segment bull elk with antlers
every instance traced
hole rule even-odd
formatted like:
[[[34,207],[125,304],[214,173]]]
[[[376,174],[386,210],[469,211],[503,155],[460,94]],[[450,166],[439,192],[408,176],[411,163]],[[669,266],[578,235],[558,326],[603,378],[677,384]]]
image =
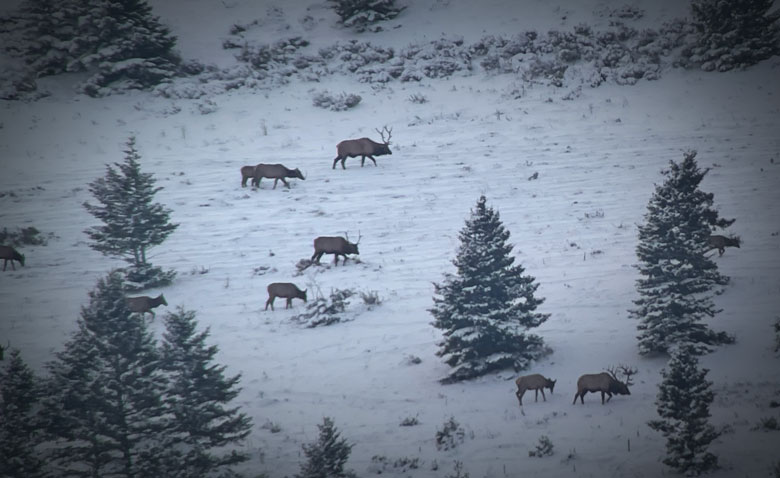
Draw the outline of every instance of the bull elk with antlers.
[[[335,169],[337,162],[341,161],[342,168],[345,169],[345,160],[349,157],[354,157],[361,156],[361,167],[363,167],[366,157],[372,160],[376,167],[377,164],[373,156],[388,155],[393,155],[389,147],[392,130],[384,126],[382,130],[375,129],[381,136],[383,143],[378,143],[366,137],[355,139],[341,141],[337,146],[337,155],[333,162],[333,169]],[[387,138],[384,137],[387,132]]]
[[[314,241],[314,253],[311,260],[318,264],[323,254],[334,254],[334,264],[337,265],[339,256],[343,256],[343,264],[345,264],[348,254],[359,254],[358,246],[361,236],[359,233],[358,239],[355,243],[351,243],[348,239],[348,233],[345,238],[338,236],[331,237],[327,236],[323,236],[317,237]]]
[[[628,386],[632,385],[631,376],[637,373],[637,369],[627,367],[622,365],[618,367],[622,372],[626,381],[622,381],[617,378],[616,368],[612,367],[608,368],[607,372],[603,372],[598,374],[585,374],[580,377],[577,382],[577,393],[575,394],[573,404],[576,404],[576,400],[579,396],[582,405],[584,402],[584,394],[590,392],[601,392],[602,405],[605,403],[605,393],[608,397],[606,403],[610,400],[613,394],[622,395],[631,395]]]

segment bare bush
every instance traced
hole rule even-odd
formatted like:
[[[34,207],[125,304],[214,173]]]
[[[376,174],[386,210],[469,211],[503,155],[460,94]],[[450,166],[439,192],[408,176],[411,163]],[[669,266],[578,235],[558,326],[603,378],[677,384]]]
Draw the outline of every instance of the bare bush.
[[[548,436],[542,435],[539,440],[534,450],[529,450],[529,457],[540,457],[549,456],[553,454],[553,445]]]
[[[451,416],[443,425],[442,429],[437,430],[435,437],[437,450],[448,450],[456,448],[459,444],[464,442],[465,432],[462,426]]]

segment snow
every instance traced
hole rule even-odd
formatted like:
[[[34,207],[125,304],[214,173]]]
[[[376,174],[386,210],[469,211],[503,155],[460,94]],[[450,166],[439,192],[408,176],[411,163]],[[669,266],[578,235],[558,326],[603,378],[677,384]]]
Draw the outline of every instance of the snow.
[[[20,349],[24,360],[40,373],[75,330],[76,320],[98,278],[121,263],[89,249],[84,230],[97,224],[81,204],[93,200],[86,185],[105,173],[105,164],[121,161],[126,138],[135,134],[143,172],[152,172],[164,188],[157,196],[181,226],[163,244],[148,251],[152,264],[180,272],[172,286],[145,294],[165,293],[171,311],[180,305],[196,311],[201,328],[209,327],[227,375],[242,373],[242,391],[236,401],[255,421],[246,445],[253,459],[239,469],[279,477],[296,473],[303,459],[301,444],[313,442],[326,415],[354,446],[347,467],[367,477],[374,456],[419,458],[421,465],[402,476],[446,476],[459,460],[470,476],[560,476],[574,469],[581,476],[656,476],[670,471],[662,463],[664,438],[645,424],[657,417],[654,404],[666,359],[638,356],[636,321],[628,319],[635,291],[637,229],[662,170],[694,148],[701,168],[712,168],[701,184],[713,197],[722,217],[738,219],[728,232],[742,236],[743,244],[714,259],[731,281],[714,303],[721,312],[708,321],[712,329],[735,334],[738,341],[700,359],[713,385],[712,424],[731,428],[711,445],[723,468],[711,476],[764,476],[776,460],[776,433],[752,429],[762,418],[779,414],[768,405],[780,392],[780,360],[774,352],[772,325],[780,311],[780,82],[776,82],[780,60],[776,57],[746,71],[723,73],[665,70],[659,79],[624,87],[606,83],[562,101],[563,89],[528,84],[520,100],[503,95],[520,83],[511,75],[474,75],[378,86],[338,73],[316,83],[296,81],[271,89],[240,89],[195,100],[164,98],[140,91],[97,99],[73,93],[83,73],[37,80],[52,95],[34,102],[0,101],[0,194],[0,225],[9,229],[31,226],[57,235],[47,246],[23,247],[27,266],[0,273],[0,340]],[[534,331],[554,352],[528,370],[558,380],[555,393],[519,408],[511,371],[449,386],[437,382],[451,370],[435,353],[442,334],[432,326],[433,282],[442,282],[460,245],[458,234],[480,194],[502,217],[518,264],[541,285],[534,294],[547,300],[536,310],[552,316]],[[232,24],[260,19],[262,26],[251,31],[264,43],[301,34],[317,48],[354,39],[400,49],[413,43],[460,35],[467,43],[487,35],[570,28],[584,21],[595,28],[606,26],[605,1],[434,0],[413,2],[380,33],[359,35],[340,28],[327,2],[190,0],[186,5],[155,0],[154,10],[178,37],[182,56],[226,67],[237,65],[233,53],[220,47]],[[291,282],[327,296],[333,287],[378,292],[383,304],[370,308],[353,307],[353,320],[308,330],[290,319],[305,310],[300,300],[289,310],[263,311],[268,282]],[[640,368],[629,396],[616,396],[605,406],[591,393],[583,404],[571,405],[578,377],[622,362]],[[361,233],[359,262],[310,268],[297,277],[295,263],[311,256],[314,236]],[[376,135],[383,125],[393,126],[392,155],[377,157],[378,166],[348,159],[345,170],[331,168],[339,140]],[[258,191],[240,187],[240,167],[262,161],[303,170],[306,180],[292,180],[290,190],[264,183]],[[654,26],[686,13],[684,2],[626,1],[646,11],[636,26]],[[361,103],[339,113],[312,106],[312,90],[360,95]],[[466,429],[465,442],[450,450],[436,450],[435,434],[451,416]],[[543,434],[555,444],[553,457],[527,458]],[[164,329],[160,309],[150,326],[159,339]],[[407,417],[418,417],[419,426],[398,426]],[[205,98],[214,103],[204,115],[200,108]],[[426,96],[425,104],[408,100],[413,94]],[[263,425],[270,421],[282,429],[276,434]]]

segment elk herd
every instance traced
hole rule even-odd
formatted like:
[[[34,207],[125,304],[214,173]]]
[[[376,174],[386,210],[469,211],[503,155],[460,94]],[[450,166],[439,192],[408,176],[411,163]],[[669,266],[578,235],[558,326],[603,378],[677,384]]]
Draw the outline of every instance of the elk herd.
[[[618,368],[608,368],[606,372],[595,374],[585,374],[579,377],[577,384],[577,389],[572,404],[576,404],[577,397],[584,405],[584,395],[589,392],[596,393],[601,393],[601,400],[602,404],[609,402],[613,394],[620,395],[631,395],[628,387],[632,385],[631,377],[637,373],[637,369],[628,367],[621,364]],[[538,374],[531,374],[517,378],[515,382],[517,389],[516,394],[520,406],[523,407],[522,398],[526,391],[535,390],[535,401],[538,401],[538,392],[542,393],[543,400],[547,401],[543,390],[547,387],[552,395],[557,380],[550,379]],[[623,375],[623,381],[617,377],[617,370],[621,371]],[[607,397],[605,402],[605,394]]]

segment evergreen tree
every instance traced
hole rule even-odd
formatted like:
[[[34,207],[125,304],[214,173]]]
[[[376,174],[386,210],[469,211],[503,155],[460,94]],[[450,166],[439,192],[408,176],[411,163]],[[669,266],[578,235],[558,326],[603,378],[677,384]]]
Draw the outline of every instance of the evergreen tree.
[[[0,476],[11,478],[32,478],[44,476],[42,470],[43,462],[37,455],[37,447],[42,441],[41,423],[37,415],[41,391],[38,386],[37,379],[22,358],[18,350],[12,350],[4,368],[0,370]]]
[[[708,369],[699,369],[696,349],[689,346],[683,346],[672,354],[667,369],[662,370],[663,381],[660,385],[656,405],[660,419],[647,422],[652,429],[661,432],[667,440],[666,446],[667,454],[663,461],[667,465],[689,476],[695,476],[717,468],[717,457],[707,451],[708,445],[719,435],[708,421],[710,416],[709,407],[715,395],[711,390],[712,383],[706,380]]]
[[[319,437],[317,441],[309,445],[301,446],[308,461],[301,466],[301,471],[295,478],[350,478],[356,475],[350,470],[343,470],[348,459],[353,445],[348,444],[346,439],[341,438],[341,434],[336,428],[332,420],[328,417],[324,417],[322,425],[318,425]]]
[[[708,352],[712,345],[731,343],[735,340],[725,333],[714,333],[701,320],[706,316],[712,317],[718,312],[711,298],[717,286],[727,283],[728,278],[720,274],[715,263],[706,255],[709,235],[714,227],[727,227],[735,221],[718,218],[718,212],[712,208],[713,194],[700,191],[699,184],[708,171],[699,169],[695,159],[696,151],[685,153],[683,161],[678,164],[671,160],[669,170],[663,172],[667,179],[655,191],[649,202],[644,224],[639,226],[639,243],[636,250],[640,263],[638,267],[641,277],[637,282],[637,289],[641,297],[633,302],[638,307],[630,312],[631,317],[639,319],[639,350],[641,354],[666,353],[675,345],[694,344],[699,353]]]
[[[57,469],[57,476],[107,476],[130,477],[166,476],[165,462],[170,452],[163,447],[169,423],[164,397],[167,385],[162,371],[155,342],[142,317],[131,312],[126,305],[121,274],[113,272],[107,277],[99,280],[95,289],[91,292],[89,305],[82,308],[76,331],[54,361],[49,364],[50,376],[48,386],[50,393],[44,399],[43,414],[50,437],[50,461]]]
[[[682,55],[687,61],[708,71],[725,71],[737,68],[745,68],[780,53],[780,10],[770,11],[773,7],[774,0],[693,0],[691,4],[693,26],[697,29],[694,43],[683,49]]]
[[[174,271],[163,271],[157,267],[152,267],[147,260],[146,252],[148,248],[162,243],[179,225],[170,222],[170,210],[165,208],[161,204],[153,202],[155,194],[163,188],[155,186],[155,180],[152,174],[141,172],[139,160],[140,156],[135,147],[135,137],[128,139],[124,163],[115,163],[116,168],[108,164],[105,177],[98,178],[90,184],[90,192],[101,205],[83,204],[87,211],[105,224],[101,226],[95,226],[84,231],[94,242],[89,246],[104,254],[122,258],[133,266],[125,271],[128,290],[137,290],[170,284],[175,275]]]
[[[509,235],[500,220],[499,214],[486,206],[486,196],[481,196],[460,234],[461,244],[453,264],[457,267],[457,274],[446,274],[443,284],[435,284],[434,306],[430,311],[434,318],[434,327],[444,330],[444,339],[438,352],[453,369],[443,382],[452,382],[472,378],[509,367],[519,370],[524,369],[534,360],[549,352],[541,337],[525,333],[525,329],[540,326],[550,315],[534,312],[544,299],[533,296],[538,286],[533,277],[526,275],[522,266],[514,264],[514,258],[510,256],[513,246],[507,243]]]
[[[235,450],[224,451],[224,447],[239,444],[250,433],[251,419],[239,411],[238,407],[225,408],[239,393],[240,375],[225,377],[225,367],[213,363],[219,348],[205,344],[210,331],[196,332],[197,323],[194,312],[180,308],[176,313],[168,314],[165,319],[166,329],[162,346],[162,362],[169,378],[169,405],[174,416],[171,448],[176,454],[176,468],[168,477],[208,477],[233,465],[247,460],[248,456]]]

